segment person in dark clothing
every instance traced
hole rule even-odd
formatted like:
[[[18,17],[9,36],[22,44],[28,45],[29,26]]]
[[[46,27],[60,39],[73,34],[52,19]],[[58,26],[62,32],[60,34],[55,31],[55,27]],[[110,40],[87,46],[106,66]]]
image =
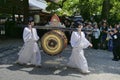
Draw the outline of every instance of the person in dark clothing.
[[[106,40],[108,31],[107,33],[108,29],[108,27],[106,22],[105,21],[101,27],[100,26],[101,36],[101,48],[103,49],[107,49],[107,41]]]
[[[99,40],[100,32],[99,28],[98,28],[97,24],[93,26],[95,27],[94,28],[92,34],[92,39],[93,47],[94,49],[98,49]]]
[[[113,59],[111,60],[116,61],[120,60],[120,43],[119,45],[120,41],[120,34],[117,28],[115,28],[113,33],[112,31],[111,33],[113,41]]]

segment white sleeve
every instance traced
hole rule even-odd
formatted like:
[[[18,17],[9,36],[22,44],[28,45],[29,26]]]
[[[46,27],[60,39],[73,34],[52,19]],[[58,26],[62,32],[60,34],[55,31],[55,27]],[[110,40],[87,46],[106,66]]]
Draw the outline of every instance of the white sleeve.
[[[26,28],[24,28],[23,34],[23,38],[24,42],[26,42],[30,40],[31,38],[32,40],[32,36],[31,31]]]
[[[78,48],[82,49],[86,48],[91,44],[86,38],[84,33],[82,32],[81,31],[81,35],[77,32],[73,32],[71,36],[71,41],[70,39],[71,43],[71,46],[74,48]]]
[[[70,42],[72,47],[78,47],[79,45],[80,39],[79,41],[80,36],[76,33],[78,32],[72,32],[71,38]]]
[[[33,38],[36,42],[39,38],[39,37],[37,33],[37,31],[34,27],[33,29]]]
[[[83,48],[83,49],[88,47],[91,43],[87,40],[84,33],[82,31],[81,36],[82,36],[81,39],[81,44],[80,42],[79,47]]]

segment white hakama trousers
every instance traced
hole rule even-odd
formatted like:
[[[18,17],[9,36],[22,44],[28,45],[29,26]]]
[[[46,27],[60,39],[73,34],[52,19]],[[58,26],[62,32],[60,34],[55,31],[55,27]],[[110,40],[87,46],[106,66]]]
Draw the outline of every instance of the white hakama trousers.
[[[36,42],[31,40],[31,41],[26,42],[23,46],[18,54],[19,55],[18,62],[22,64],[25,63],[25,64],[30,63],[37,66],[41,65],[41,56],[39,48],[37,43]]]
[[[84,50],[82,49],[77,48],[73,48],[72,53],[69,59],[69,61],[67,65],[70,67],[75,68],[77,68],[84,73],[89,71],[88,68],[87,60],[86,59],[84,55]]]

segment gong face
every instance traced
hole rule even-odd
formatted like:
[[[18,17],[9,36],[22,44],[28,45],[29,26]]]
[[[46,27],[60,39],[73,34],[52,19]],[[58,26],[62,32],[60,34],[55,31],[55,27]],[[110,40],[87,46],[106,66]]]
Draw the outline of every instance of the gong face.
[[[54,31],[50,31],[50,32],[44,34],[42,38],[41,39],[41,46],[44,52],[48,54],[53,56],[58,54],[62,52],[65,47],[64,44],[65,44],[64,39],[61,35]]]

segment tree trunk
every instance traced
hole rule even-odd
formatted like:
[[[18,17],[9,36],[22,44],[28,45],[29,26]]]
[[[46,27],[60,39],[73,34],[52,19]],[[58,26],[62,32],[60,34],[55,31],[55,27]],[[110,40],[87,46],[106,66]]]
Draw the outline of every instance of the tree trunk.
[[[111,7],[110,0],[104,0],[103,3],[102,9],[102,13],[101,18],[104,19],[108,19],[109,18],[109,14]]]

